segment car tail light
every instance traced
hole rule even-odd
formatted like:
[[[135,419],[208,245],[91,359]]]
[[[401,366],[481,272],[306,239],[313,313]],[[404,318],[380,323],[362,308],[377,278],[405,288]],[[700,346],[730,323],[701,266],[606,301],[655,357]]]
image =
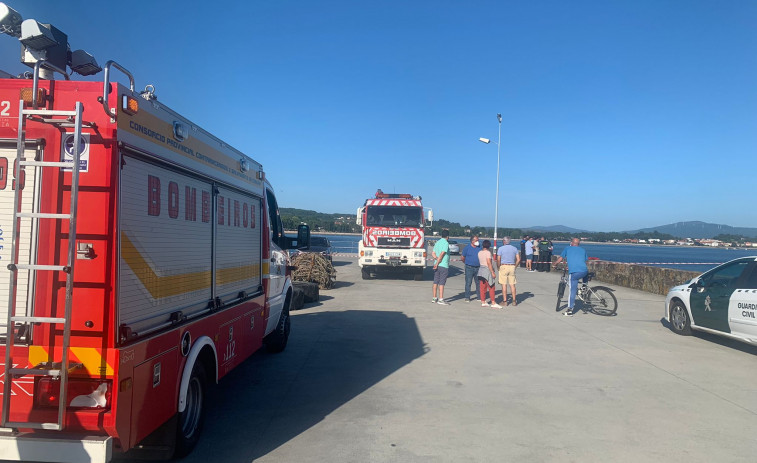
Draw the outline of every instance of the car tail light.
[[[106,409],[110,407],[112,391],[112,382],[109,380],[87,379],[70,379],[67,391],[67,400],[70,408],[93,409]],[[35,406],[40,407],[58,407],[60,400],[60,380],[51,378],[40,378],[35,385]]]

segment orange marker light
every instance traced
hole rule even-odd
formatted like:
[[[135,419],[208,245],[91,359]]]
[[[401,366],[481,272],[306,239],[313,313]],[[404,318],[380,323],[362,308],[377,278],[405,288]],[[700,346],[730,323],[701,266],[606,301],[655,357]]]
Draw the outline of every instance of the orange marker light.
[[[123,95],[122,100],[122,110],[126,113],[130,115],[134,115],[138,112],[139,108],[139,104],[136,98],[130,97],[126,95]]]
[[[20,91],[20,99],[23,100],[26,106],[31,106],[33,103],[33,88],[22,88]],[[43,88],[39,88],[37,92],[37,106],[43,106],[45,102],[46,98],[46,90]]]

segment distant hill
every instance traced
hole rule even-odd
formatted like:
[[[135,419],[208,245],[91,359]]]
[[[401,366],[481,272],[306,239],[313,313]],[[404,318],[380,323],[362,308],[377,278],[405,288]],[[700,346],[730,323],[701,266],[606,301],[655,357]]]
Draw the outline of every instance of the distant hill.
[[[690,238],[697,239],[712,238],[720,234],[739,235],[751,238],[757,238],[757,228],[743,227],[733,227],[728,225],[708,223],[699,221],[689,221],[687,222],[679,222],[671,224],[631,231],[627,233],[637,233],[635,232],[650,233],[656,231],[682,238]]]
[[[559,233],[580,233],[587,232],[587,230],[582,230],[569,227],[562,225],[554,225],[550,226],[537,226],[527,227],[522,230],[531,231],[558,232]]]

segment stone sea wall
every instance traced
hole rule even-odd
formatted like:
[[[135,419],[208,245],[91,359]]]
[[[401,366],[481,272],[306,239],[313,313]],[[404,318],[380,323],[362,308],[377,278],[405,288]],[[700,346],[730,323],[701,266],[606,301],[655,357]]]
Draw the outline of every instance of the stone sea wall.
[[[589,269],[596,273],[596,280],[610,284],[662,295],[666,295],[671,287],[684,283],[692,278],[701,274],[701,272],[697,272],[637,265],[599,261],[589,261]]]

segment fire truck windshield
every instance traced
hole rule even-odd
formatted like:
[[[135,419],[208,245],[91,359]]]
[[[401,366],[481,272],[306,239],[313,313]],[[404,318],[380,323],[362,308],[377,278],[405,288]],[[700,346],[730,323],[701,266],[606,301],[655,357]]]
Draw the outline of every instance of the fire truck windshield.
[[[366,226],[385,226],[390,227],[394,226],[407,227],[422,227],[422,208],[416,207],[382,206],[368,206],[366,213]]]

